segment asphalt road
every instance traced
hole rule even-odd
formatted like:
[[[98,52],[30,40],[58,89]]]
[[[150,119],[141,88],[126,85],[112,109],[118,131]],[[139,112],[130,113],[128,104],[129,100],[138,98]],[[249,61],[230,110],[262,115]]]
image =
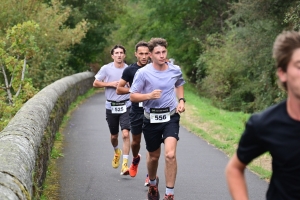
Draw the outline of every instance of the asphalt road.
[[[110,133],[105,118],[105,98],[104,93],[97,93],[88,99],[75,110],[70,119],[67,127],[63,133],[65,138],[64,143],[63,157],[59,159],[59,169],[61,174],[60,185],[60,200],[145,200],[147,196],[147,187],[144,187],[144,182],[147,172],[145,158],[146,152],[144,140],[142,138],[141,151],[142,159],[139,166],[139,172],[135,178],[120,175],[121,166],[117,169],[112,169],[111,162],[114,152],[110,142]],[[224,170],[229,158],[224,153],[210,145],[199,137],[189,132],[182,126],[179,134],[180,138],[177,149],[178,172],[175,187],[175,200],[231,200],[225,180]],[[246,176],[250,199],[257,200],[265,199],[265,194],[269,183],[267,183],[251,172],[247,171]],[[160,179],[159,189],[162,200],[165,189],[164,166],[164,155],[162,154],[159,162],[158,175]],[[122,146],[122,138],[119,134],[119,146]],[[129,161],[132,161],[132,154],[130,154]]]

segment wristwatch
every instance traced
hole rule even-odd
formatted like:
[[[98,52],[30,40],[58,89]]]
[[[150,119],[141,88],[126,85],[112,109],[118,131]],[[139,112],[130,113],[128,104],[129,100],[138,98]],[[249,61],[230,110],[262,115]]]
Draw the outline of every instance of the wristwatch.
[[[179,98],[178,102],[181,102],[179,101],[183,100],[185,104],[186,101],[185,98]]]

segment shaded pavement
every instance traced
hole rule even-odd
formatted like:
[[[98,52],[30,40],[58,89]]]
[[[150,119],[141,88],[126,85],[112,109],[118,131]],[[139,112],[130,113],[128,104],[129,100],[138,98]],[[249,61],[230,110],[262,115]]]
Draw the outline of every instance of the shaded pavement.
[[[140,151],[142,158],[139,167],[139,172],[135,178],[120,175],[121,166],[117,169],[112,168],[111,163],[114,152],[110,142],[110,136],[108,127],[105,118],[105,97],[103,92],[96,94],[89,98],[74,111],[64,132],[64,157],[60,158],[58,163],[61,176],[60,181],[60,200],[146,200],[148,187],[144,187],[144,182],[147,172],[145,159],[146,151],[143,137]],[[177,152],[178,169],[177,178],[175,186],[175,196],[176,200],[227,200],[231,199],[227,188],[224,171],[228,158],[224,153],[210,145],[199,137],[189,132],[181,126],[179,135],[180,139],[178,143]],[[268,184],[253,173],[246,171],[246,177],[250,199],[257,200],[264,199]],[[162,200],[165,189],[164,166],[164,155],[162,154],[159,162],[158,175],[160,178],[159,189]],[[122,147],[122,138],[119,134],[119,146]],[[131,152],[128,160],[131,162],[132,158]]]

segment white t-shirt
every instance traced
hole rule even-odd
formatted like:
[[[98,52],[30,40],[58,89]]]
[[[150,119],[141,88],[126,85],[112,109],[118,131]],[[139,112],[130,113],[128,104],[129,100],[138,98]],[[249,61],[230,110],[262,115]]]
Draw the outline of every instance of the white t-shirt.
[[[128,67],[128,65],[126,63],[123,68],[118,68],[114,66],[114,62],[111,62],[101,67],[97,74],[95,75],[95,79],[99,81],[109,82],[118,81],[120,80],[123,72],[126,67]],[[119,96],[116,92],[116,88],[112,87],[105,87],[105,95],[107,100],[113,101],[117,101],[117,102],[126,100],[130,98],[130,94],[120,95]],[[107,109],[111,109],[111,102],[107,101],[106,102],[106,107]],[[128,100],[126,103],[126,107],[130,107],[131,105],[131,101]]]

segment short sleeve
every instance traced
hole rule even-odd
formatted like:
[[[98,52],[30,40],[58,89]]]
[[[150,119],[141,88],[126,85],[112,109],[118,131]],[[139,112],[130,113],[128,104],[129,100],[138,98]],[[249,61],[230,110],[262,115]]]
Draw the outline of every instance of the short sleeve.
[[[130,66],[128,67],[126,67],[123,72],[122,75],[121,79],[125,80],[127,82],[131,81],[130,80]]]
[[[178,79],[175,84],[175,86],[176,88],[181,86],[185,84],[185,80],[183,78],[182,72],[178,66],[180,73],[180,75]]]
[[[100,68],[100,69],[95,76],[95,79],[99,81],[103,81],[106,77],[106,69],[105,71],[106,67],[104,66]]]
[[[237,156],[242,163],[247,164],[249,163],[255,158],[266,152],[266,149],[260,137],[263,131],[261,127],[259,127],[259,119],[257,115],[252,115],[248,121],[245,128],[244,132],[241,137],[239,143],[237,151]]]

